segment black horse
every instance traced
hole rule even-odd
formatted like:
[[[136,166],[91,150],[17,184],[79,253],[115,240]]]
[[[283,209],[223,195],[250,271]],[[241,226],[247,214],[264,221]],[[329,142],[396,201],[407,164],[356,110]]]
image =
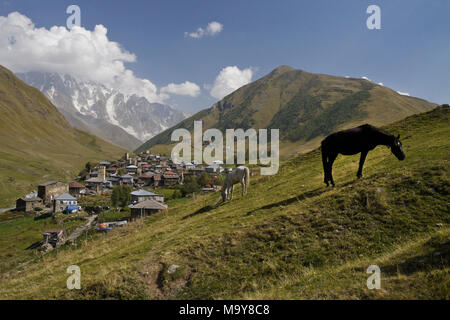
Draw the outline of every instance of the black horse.
[[[325,138],[321,143],[322,160],[324,171],[324,182],[328,187],[330,181],[333,186],[335,186],[332,174],[332,169],[333,163],[339,153],[345,155],[353,155],[361,152],[361,155],[357,175],[358,179],[362,177],[362,170],[368,152],[379,145],[384,145],[390,147],[393,154],[400,160],[405,160],[405,155],[402,149],[402,144],[400,141],[400,134],[396,138],[394,135],[388,134],[375,127],[368,124],[365,124],[358,127],[333,133]]]

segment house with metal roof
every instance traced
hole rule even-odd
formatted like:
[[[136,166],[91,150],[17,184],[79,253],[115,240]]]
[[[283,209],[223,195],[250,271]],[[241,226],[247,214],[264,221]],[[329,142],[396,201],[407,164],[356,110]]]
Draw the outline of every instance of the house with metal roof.
[[[64,193],[54,198],[53,203],[53,212],[57,212],[66,211],[69,213],[78,209],[77,198],[76,198],[68,193]]]
[[[123,185],[124,184],[133,184],[134,180],[133,176],[129,175],[130,174],[126,174],[122,176],[121,175],[120,179]]]
[[[214,163],[206,167],[206,172],[211,173],[218,174],[216,173],[221,173],[225,170],[224,169],[220,164]]]
[[[131,174],[135,174],[137,172],[138,168],[136,165],[130,165],[126,167],[126,169],[127,173]]]
[[[131,218],[133,219],[146,216],[160,212],[165,211],[167,211],[168,206],[158,201],[150,199],[144,201],[131,206],[130,205],[131,211]]]
[[[95,191],[96,193],[100,193],[102,191],[104,183],[105,180],[101,177],[97,177],[95,178],[91,178],[85,181],[85,184],[86,188]]]
[[[109,188],[113,188],[115,186],[120,186],[121,184],[121,179],[117,177],[108,177],[105,182],[105,186]]]
[[[184,164],[184,168],[187,170],[188,170],[192,169],[196,167],[196,165],[191,162],[188,162]]]
[[[136,191],[131,192],[132,203],[138,203],[151,199],[160,202],[164,202],[164,196],[151,192],[141,189]]]

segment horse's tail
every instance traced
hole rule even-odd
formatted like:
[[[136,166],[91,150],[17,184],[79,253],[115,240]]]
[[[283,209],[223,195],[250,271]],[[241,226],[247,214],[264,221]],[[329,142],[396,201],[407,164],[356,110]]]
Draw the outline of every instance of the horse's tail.
[[[325,170],[326,167],[328,162],[327,158],[327,154],[326,154],[324,141],[322,141],[321,144],[321,151],[323,166]]]
[[[324,174],[324,181],[328,186],[328,175],[327,171],[328,163],[328,158],[326,150],[325,151],[326,147],[324,141],[322,141],[321,144],[321,151],[322,159]]]
[[[248,190],[248,187],[250,183],[250,171],[248,167],[245,167],[245,180],[246,190]]]

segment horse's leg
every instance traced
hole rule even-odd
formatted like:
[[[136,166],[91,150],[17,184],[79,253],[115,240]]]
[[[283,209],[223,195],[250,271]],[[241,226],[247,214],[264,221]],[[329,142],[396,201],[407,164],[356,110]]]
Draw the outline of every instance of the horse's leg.
[[[231,195],[230,200],[234,199],[233,198],[234,185],[232,185],[231,188],[231,192],[230,197]]]
[[[362,178],[362,173],[363,167],[366,157],[368,153],[368,151],[362,151],[361,154],[360,158],[359,167],[357,174],[358,179],[359,178]]]
[[[244,177],[241,181],[242,191],[242,195],[243,197],[246,193],[246,188],[245,190],[246,185],[245,183],[245,179]]]
[[[335,185],[332,174],[332,167],[335,160],[337,156],[337,153],[336,153],[328,156],[328,173],[329,181],[331,182],[332,186],[336,186]]]
[[[328,187],[329,185],[328,180],[329,182],[328,173],[328,165],[327,156],[322,146],[322,158],[324,174],[324,182],[327,186]]]

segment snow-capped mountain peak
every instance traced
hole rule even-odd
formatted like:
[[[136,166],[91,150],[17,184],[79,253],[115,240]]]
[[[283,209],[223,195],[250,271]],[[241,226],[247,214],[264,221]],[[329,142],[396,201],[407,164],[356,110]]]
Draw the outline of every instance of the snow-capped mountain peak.
[[[133,95],[124,94],[112,88],[108,88],[102,84],[89,81],[82,81],[70,75],[53,73],[37,72],[30,72],[18,75],[21,79],[43,92],[57,108],[65,114],[70,114],[69,120],[75,127],[81,119],[88,127],[97,125],[101,122],[106,122],[123,130],[141,141],[145,141],[162,131],[176,124],[186,118],[187,114],[164,104],[150,103],[146,98]],[[111,137],[102,137],[111,141]],[[96,131],[92,128],[91,132]]]

